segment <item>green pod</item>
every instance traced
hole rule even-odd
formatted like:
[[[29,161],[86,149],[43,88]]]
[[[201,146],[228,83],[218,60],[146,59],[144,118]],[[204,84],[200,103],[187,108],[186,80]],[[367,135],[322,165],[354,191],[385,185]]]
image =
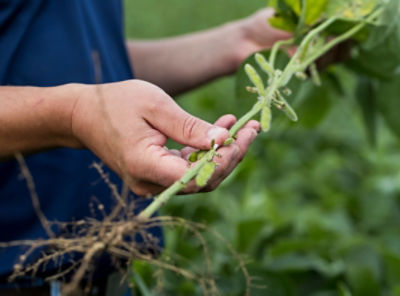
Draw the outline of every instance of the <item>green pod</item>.
[[[203,158],[207,153],[207,151],[197,150],[199,151],[196,151],[190,154],[188,158],[188,161],[193,163]]]
[[[322,84],[321,80],[317,67],[315,63],[314,63],[310,66],[310,70],[313,83],[317,86],[321,86]]]
[[[286,115],[289,119],[295,122],[299,121],[298,120],[298,117],[296,113],[292,107],[288,104],[286,104],[284,108],[282,110]]]
[[[260,121],[261,127],[264,132],[268,132],[270,130],[272,117],[272,112],[271,107],[272,106],[268,105],[264,107],[261,112],[261,117]]]
[[[246,64],[245,67],[245,71],[247,75],[257,89],[259,95],[264,97],[266,95],[265,90],[264,84],[261,78],[255,68],[249,64]]]
[[[292,92],[293,91],[289,88],[284,88],[282,91],[282,93],[286,96],[291,96]]]
[[[266,73],[270,76],[273,76],[274,74],[274,70],[272,66],[269,63],[262,54],[257,53],[255,56],[255,59],[260,68]]]
[[[282,107],[280,108],[279,109],[284,112],[289,119],[295,122],[299,121],[298,120],[298,117],[296,113],[289,103],[286,100],[278,91],[277,94],[277,98],[278,102],[280,102]]]
[[[212,162],[207,162],[200,170],[195,179],[196,184],[198,187],[202,187],[206,186],[208,182],[212,176],[216,168],[216,163]]]
[[[308,79],[308,77],[306,73],[302,72],[296,72],[295,74],[296,78],[297,78],[302,81],[304,81]]]
[[[257,94],[258,92],[257,88],[249,86],[247,86],[246,89],[246,91],[251,92],[249,93]]]
[[[234,141],[235,140],[231,137],[227,139],[226,139],[224,143],[224,146],[228,146],[232,144]]]
[[[199,160],[203,158],[207,153],[207,151],[199,151],[199,152],[197,156],[197,160]]]
[[[188,161],[192,163],[196,162],[198,159],[198,155],[200,151],[196,151],[192,153],[191,153],[188,158]]]

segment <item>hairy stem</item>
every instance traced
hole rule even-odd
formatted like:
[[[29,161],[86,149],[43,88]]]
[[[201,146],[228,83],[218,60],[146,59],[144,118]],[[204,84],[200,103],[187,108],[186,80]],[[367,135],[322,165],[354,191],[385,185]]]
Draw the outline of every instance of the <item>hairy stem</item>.
[[[212,148],[193,168],[187,170],[185,174],[181,178],[181,179],[177,181],[171,186],[156,197],[152,203],[141,212],[138,216],[139,219],[147,219],[154,215],[155,212],[169,201],[170,198],[174,196],[182,190],[185,189],[189,182],[194,179],[201,169],[208,161],[208,159],[213,158],[216,154],[216,149]]]
[[[278,70],[275,70],[275,75],[273,76],[269,86],[265,90],[265,92],[253,106],[251,110],[241,117],[230,130],[230,136],[234,137],[243,126],[262,110],[280,88],[286,86],[296,72],[305,70],[306,68],[338,44],[350,38],[364,28],[368,22],[372,21],[382,13],[384,9],[378,9],[373,13],[363,22],[353,27],[343,34],[333,39],[308,57],[305,52],[310,42],[339,18],[333,16],[308,33],[301,43],[298,49],[285,68],[282,74],[277,76]],[[196,177],[200,170],[207,162],[210,156],[213,157],[217,154],[216,149],[212,148],[193,168],[187,170],[183,177],[155,198],[151,204],[139,214],[138,219],[148,219],[160,208],[179,192],[186,188],[187,184]],[[270,64],[273,68],[279,48],[284,45],[292,45],[294,40],[292,39],[278,42],[273,46],[270,57]],[[304,54],[306,60],[300,64],[299,57]]]
[[[367,23],[373,20],[380,15],[383,11],[382,7],[381,9],[378,9],[373,13],[363,22],[355,26],[346,32],[332,40],[326,44],[320,49],[316,52],[311,55],[303,62],[300,70],[304,70],[305,69],[311,64],[315,62],[319,57],[323,55],[337,45],[353,36],[359,32],[365,27]]]

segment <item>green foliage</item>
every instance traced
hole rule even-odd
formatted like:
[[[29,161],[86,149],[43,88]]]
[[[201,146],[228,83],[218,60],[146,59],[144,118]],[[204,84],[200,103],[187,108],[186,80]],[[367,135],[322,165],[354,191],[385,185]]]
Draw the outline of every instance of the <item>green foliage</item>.
[[[299,115],[299,123],[292,124],[283,116],[274,114],[270,133],[259,137],[239,168],[217,191],[202,196],[176,197],[163,213],[205,223],[210,229],[218,231],[241,253],[247,257],[250,274],[256,278],[255,283],[265,288],[252,290],[252,295],[293,296],[350,295],[354,296],[377,295],[400,295],[400,173],[400,143],[389,131],[400,131],[397,116],[400,78],[395,75],[400,56],[397,45],[398,24],[389,26],[373,29],[368,41],[356,47],[349,61],[341,65],[331,66],[321,74],[322,87],[315,86],[311,81],[303,82],[293,79],[288,86],[292,91],[290,101]],[[249,83],[243,68],[236,76],[238,97],[234,96],[234,79],[226,78],[184,96],[180,102],[189,112],[211,121],[224,113],[243,114],[254,102],[254,95],[245,90]],[[244,281],[237,269],[237,261],[230,255],[225,245],[206,232],[213,270],[222,295],[243,295]],[[177,254],[179,266],[194,271],[204,271],[204,252],[195,236],[180,229],[166,229],[166,256]],[[163,281],[164,295],[202,295],[195,283],[167,273]],[[213,25],[226,20],[216,1],[202,1],[196,9],[198,23]],[[181,24],[181,17],[164,18],[164,9],[150,22],[154,27],[158,22],[160,30],[177,29],[168,33],[183,33],[194,28]],[[238,18],[246,15],[250,6],[263,5],[262,1],[234,1],[229,3]],[[156,284],[153,278],[156,272],[147,266],[142,275],[148,286],[154,288]],[[171,5],[181,5],[177,11],[184,18],[194,10],[182,1]],[[276,63],[281,68],[289,59],[280,51]],[[154,7],[162,4],[155,0],[145,0],[143,5]],[[142,10],[130,15],[130,22],[145,15]],[[128,31],[143,35],[142,27],[130,27]],[[395,15],[397,1],[391,1],[392,9],[386,13]],[[265,82],[269,79],[267,73],[259,73]],[[246,62],[258,67],[253,57]],[[155,35],[159,29],[153,29],[151,34]],[[375,143],[374,149],[370,144],[372,138]]]

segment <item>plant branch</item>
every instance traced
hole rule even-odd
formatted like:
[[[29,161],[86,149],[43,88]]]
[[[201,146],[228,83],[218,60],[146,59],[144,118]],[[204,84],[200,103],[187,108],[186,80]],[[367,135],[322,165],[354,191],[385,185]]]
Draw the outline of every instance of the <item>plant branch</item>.
[[[356,34],[364,28],[368,23],[369,22],[373,20],[377,17],[384,11],[381,7],[380,9],[378,9],[367,18],[361,23],[355,26],[346,32],[332,40],[326,44],[320,49],[311,55],[308,59],[303,62],[300,71],[305,69],[310,65],[313,63],[320,57],[329,51],[334,47],[340,43],[350,38]]]
[[[276,94],[280,94],[279,89],[286,86],[296,72],[303,71],[316,60],[338,44],[350,38],[366,26],[367,23],[373,20],[383,12],[383,9],[378,9],[361,23],[355,26],[343,34],[330,41],[321,48],[313,53],[299,65],[299,57],[304,54],[305,58],[308,54],[304,52],[308,47],[309,43],[317,36],[336,21],[339,17],[331,17],[309,32],[300,44],[299,48],[284,69],[283,73],[279,70],[274,70],[271,80],[267,88],[258,91],[259,99],[253,106],[251,110],[241,117],[232,127],[229,132],[232,139],[243,126],[263,109],[268,103],[272,101]],[[154,213],[166,203],[181,190],[185,189],[188,183],[195,178],[204,165],[217,154],[217,147],[213,147],[194,167],[187,170],[183,177],[155,198],[151,204],[139,214],[138,219],[147,219],[154,215]],[[279,48],[284,45],[292,45],[295,39],[290,39],[278,42],[273,46],[269,61],[271,66],[275,69],[274,65]]]

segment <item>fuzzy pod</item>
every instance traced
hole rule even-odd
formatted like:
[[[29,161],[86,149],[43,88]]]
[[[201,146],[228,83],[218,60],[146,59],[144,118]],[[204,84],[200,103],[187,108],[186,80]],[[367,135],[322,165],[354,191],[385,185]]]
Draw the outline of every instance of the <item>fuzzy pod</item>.
[[[226,139],[223,145],[226,146],[227,146],[231,145],[234,141],[235,140],[231,137],[227,139]]]
[[[310,70],[313,83],[317,86],[321,86],[322,84],[321,80],[317,67],[315,63],[314,63],[310,66]]]
[[[245,67],[245,71],[247,75],[256,88],[260,96],[264,97],[266,95],[265,90],[264,84],[261,77],[260,76],[254,67],[249,64],[246,64]]]
[[[207,153],[207,151],[199,151],[199,152],[197,156],[197,160],[199,160],[203,158]]]
[[[282,91],[282,93],[286,96],[291,96],[292,92],[293,91],[289,88],[284,88]]]
[[[200,170],[195,179],[196,184],[198,187],[202,187],[206,186],[208,182],[212,176],[215,171],[216,167],[216,163],[212,162],[207,162]]]
[[[198,159],[198,155],[200,151],[196,151],[192,153],[191,153],[188,158],[188,161],[192,163],[196,162]]]
[[[304,81],[308,79],[308,77],[306,73],[302,72],[296,72],[295,74],[296,78],[300,80],[300,81]]]
[[[278,102],[282,103],[282,108],[279,108],[280,110],[284,112],[289,119],[295,122],[299,121],[298,120],[298,117],[295,111],[282,95],[281,93],[277,92],[276,95]]]
[[[270,130],[272,118],[272,112],[271,107],[272,106],[268,105],[264,107],[261,112],[261,117],[260,121],[261,127],[264,132],[268,132]]]
[[[255,59],[260,68],[266,73],[270,76],[273,76],[274,74],[274,70],[272,66],[269,63],[262,54],[257,53],[255,56]]]
[[[250,93],[257,94],[258,92],[257,88],[249,86],[246,87],[246,91],[248,91]]]

